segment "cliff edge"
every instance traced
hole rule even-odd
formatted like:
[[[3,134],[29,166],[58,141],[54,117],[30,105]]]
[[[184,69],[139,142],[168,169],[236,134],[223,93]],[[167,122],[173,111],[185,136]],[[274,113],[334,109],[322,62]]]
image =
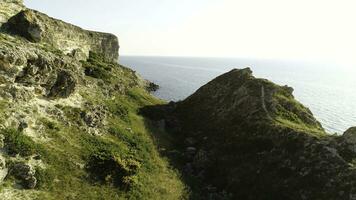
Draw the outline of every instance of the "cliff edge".
[[[4,23],[8,21],[8,19],[15,15],[21,11],[25,9],[25,7],[23,3],[23,0],[1,0],[0,3],[0,26]]]
[[[101,54],[107,59],[114,62],[118,61],[119,53],[119,43],[118,39],[115,35],[107,33],[103,33],[85,30],[79,27],[50,17],[40,12],[25,8],[20,0],[12,1],[6,0],[0,3],[2,10],[0,13],[0,25],[3,24],[1,28],[12,34],[16,34],[23,37],[32,42],[41,43],[45,43],[63,52],[64,54],[76,56],[80,60],[86,60],[89,56],[89,52],[91,51],[97,54]]]
[[[250,69],[245,69],[235,69],[214,79],[183,101],[162,106],[145,107],[141,112],[147,116],[158,121],[177,138],[176,146],[181,149],[182,155],[174,157],[187,180],[193,183],[194,193],[194,199],[229,199],[260,200],[271,199],[275,200],[328,199],[333,200],[340,199],[356,199],[356,172],[354,162],[356,157],[355,144],[355,129],[350,129],[342,136],[329,135],[323,129],[320,124],[313,116],[310,110],[294,99],[291,87],[277,85],[265,79],[254,78]]]
[[[117,63],[119,49],[117,37],[111,34],[87,31],[75,26],[49,17],[39,12],[25,8],[19,0],[0,0],[1,27],[0,32],[0,199],[22,200],[29,199],[63,200],[76,199],[184,199],[187,195],[185,185],[182,181],[178,172],[172,169],[166,159],[160,156],[152,137],[155,133],[137,111],[143,106],[160,104],[162,101],[154,97],[148,92],[156,87],[141,78],[132,70]]]

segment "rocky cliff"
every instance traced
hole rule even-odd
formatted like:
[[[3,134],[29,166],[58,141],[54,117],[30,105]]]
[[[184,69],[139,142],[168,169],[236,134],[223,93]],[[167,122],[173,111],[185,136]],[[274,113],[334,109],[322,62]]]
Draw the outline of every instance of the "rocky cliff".
[[[159,86],[141,79],[134,71],[115,62],[118,56],[118,42],[116,37],[110,34],[87,31],[33,10],[26,9],[19,0],[0,0],[0,16],[2,25],[0,31],[0,199],[20,200],[25,199],[67,200],[82,199],[196,199],[227,200],[231,199],[256,200],[356,200],[356,128],[350,128],[341,136],[327,134],[309,109],[294,99],[292,87],[277,85],[267,80],[255,78],[249,68],[233,70],[214,79],[183,101],[166,103],[148,93]]]
[[[0,3],[0,26],[4,23],[8,21],[9,18],[15,15],[21,11],[25,9],[25,7],[23,4],[23,0],[1,0]]]
[[[328,199],[332,200],[351,199],[356,199],[356,171],[354,165],[354,161],[356,157],[355,144],[356,133],[354,128],[349,130],[342,136],[336,136],[325,133],[319,122],[314,118],[310,110],[295,100],[292,94],[293,89],[287,86],[279,86],[267,80],[254,78],[249,68],[240,70],[235,69],[214,79],[185,100],[181,102],[161,106],[145,107],[142,112],[151,118],[160,121],[177,139],[176,145],[184,153],[177,158],[180,168],[185,174],[186,179],[193,183],[191,187],[195,188],[194,199],[242,199],[246,200],[267,199],[275,200]]]
[[[114,62],[118,60],[118,53],[119,47],[118,38],[112,34],[88,31],[73,25],[50,17],[44,14],[34,10],[28,9],[21,5],[21,1],[11,1],[7,0],[1,3],[4,9],[5,10],[0,11],[0,15],[3,19],[2,29],[4,29],[8,32],[19,35],[32,42],[42,43],[46,43],[63,52],[64,54],[76,56],[78,59],[83,60],[87,59],[90,51],[95,53],[104,55],[106,59]]]
[[[27,199],[179,199],[186,197],[187,193],[179,175],[158,152],[153,139],[154,134],[149,123],[137,113],[138,109],[144,106],[163,103],[147,92],[153,85],[142,79],[133,71],[115,62],[118,56],[118,41],[114,35],[87,31],[80,28],[49,17],[36,11],[26,9],[17,1],[6,1],[0,0],[0,12],[4,23],[0,31],[0,199],[20,200]]]

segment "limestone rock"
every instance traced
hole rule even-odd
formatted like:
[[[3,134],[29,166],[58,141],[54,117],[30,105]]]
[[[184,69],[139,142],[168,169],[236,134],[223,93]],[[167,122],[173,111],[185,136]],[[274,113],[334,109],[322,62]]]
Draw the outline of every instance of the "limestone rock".
[[[4,26],[7,30],[17,34],[33,42],[44,42],[49,44],[55,48],[60,50],[67,55],[72,55],[82,60],[84,55],[88,59],[90,51],[103,55],[108,61],[118,62],[119,53],[118,55],[119,45],[118,38],[112,34],[90,31],[85,30],[78,27],[50,17],[35,10],[27,9],[19,13],[11,18]],[[78,49],[82,52],[79,54]]]
[[[35,13],[30,10],[24,10],[26,11],[21,11],[21,12],[10,19],[6,25],[6,28],[10,31],[14,33],[16,33],[24,37],[30,41],[33,42],[39,42],[42,40],[42,36],[43,30],[42,25],[37,18],[35,14]]]
[[[82,113],[81,115],[84,121],[87,125],[88,126],[92,128],[96,128],[102,126],[104,121],[105,121],[106,115],[106,110],[104,107],[100,106],[91,106],[87,105],[88,110]]]
[[[76,59],[77,60],[82,61],[87,59],[87,55],[80,49],[73,49],[72,52],[71,51],[68,55]]]
[[[15,15],[22,10],[26,8],[25,7],[23,3],[23,0],[1,0],[0,3],[0,28],[3,23],[7,22],[9,18]]]
[[[35,176],[35,170],[29,165],[21,162],[19,163],[14,164],[10,170],[11,175],[20,180],[21,180],[22,186],[27,189],[33,189],[36,187],[37,181],[36,177]]]
[[[58,73],[56,82],[54,84],[51,88],[49,93],[48,96],[48,97],[53,98],[66,98],[70,96],[75,90],[75,89],[77,82],[75,78],[70,72],[66,71],[62,71]]]

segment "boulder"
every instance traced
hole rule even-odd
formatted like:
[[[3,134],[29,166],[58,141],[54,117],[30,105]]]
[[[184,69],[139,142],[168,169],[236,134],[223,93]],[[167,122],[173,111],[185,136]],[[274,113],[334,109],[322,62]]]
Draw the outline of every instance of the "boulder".
[[[100,127],[103,123],[106,117],[106,110],[103,106],[99,106],[87,105],[85,106],[89,109],[81,113],[81,116],[87,126],[91,128],[96,128]]]
[[[353,128],[349,128],[341,137],[341,140],[339,140],[339,148],[343,154],[344,155],[349,158],[350,161],[356,154],[356,127],[351,127]]]
[[[24,10],[19,13],[13,17],[9,19],[8,23],[5,26],[6,29],[11,32],[19,35],[23,37],[32,42],[39,42],[42,40],[42,36],[43,30],[42,25],[37,18],[35,13],[31,10]]]
[[[24,188],[29,189],[33,189],[36,187],[37,181],[35,174],[36,171],[29,165],[25,163],[19,162],[21,163],[16,163],[12,166],[10,170],[10,174],[14,176],[17,179],[21,181],[21,184]]]
[[[353,128],[349,128],[343,135],[344,136],[342,136],[347,143],[354,144],[356,147],[356,127],[351,127]]]
[[[76,84],[77,84],[77,80],[75,78],[70,72],[66,71],[60,71],[57,76],[56,82],[54,84],[51,88],[50,91],[48,95],[48,97],[53,98],[66,98],[70,96],[75,90]]]
[[[0,3],[0,28],[2,24],[7,22],[9,18],[10,18],[15,15],[22,10],[26,8],[25,7],[23,1],[24,0],[1,0]]]

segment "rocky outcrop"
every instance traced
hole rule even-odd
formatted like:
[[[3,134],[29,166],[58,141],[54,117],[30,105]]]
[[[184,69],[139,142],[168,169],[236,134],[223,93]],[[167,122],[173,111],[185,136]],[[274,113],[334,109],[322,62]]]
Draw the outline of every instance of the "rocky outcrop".
[[[75,26],[49,17],[39,12],[23,8],[17,0],[0,0],[0,17],[5,16],[0,34],[0,199],[22,200],[29,199],[186,199],[185,186],[179,177],[176,171],[172,170],[167,162],[161,158],[153,142],[151,129],[147,128],[143,117],[137,114],[137,109],[143,106],[160,102],[147,92],[149,82],[141,78],[132,70],[117,63],[119,47],[117,37],[111,34],[87,31]]]
[[[37,181],[36,177],[35,176],[36,171],[33,168],[33,167],[25,163],[19,162],[20,163],[16,163],[11,167],[10,174],[21,181],[21,184],[24,188],[29,189],[33,189],[36,187]]]
[[[66,98],[68,97],[74,92],[77,82],[74,76],[70,72],[66,71],[62,71],[58,73],[56,81],[53,86],[52,86],[48,95],[51,98]]]
[[[83,60],[82,54],[86,55],[85,58],[88,58],[90,51],[103,55],[110,61],[117,61],[119,48],[118,39],[115,35],[111,34],[84,30],[78,27],[50,17],[37,11],[26,9],[10,18],[8,22],[3,26],[6,30],[24,37],[32,42],[40,42],[50,44],[54,48],[60,50],[67,54]],[[79,55],[78,51],[82,51]]]
[[[356,157],[354,129],[350,129],[342,136],[332,136],[325,133],[319,122],[314,118],[310,110],[295,100],[292,94],[293,89],[287,86],[279,86],[267,80],[253,77],[251,69],[233,70],[214,79],[184,101],[164,106],[147,107],[141,111],[153,119],[158,120],[164,119],[166,129],[172,132],[179,140],[178,145],[186,144],[182,147],[183,156],[183,170],[187,178],[195,180],[194,184],[201,184],[196,191],[199,199],[242,199],[246,200],[273,199],[293,200],[312,199],[348,200],[356,198],[356,172],[353,161]]]
[[[2,24],[8,21],[8,19],[20,12],[20,11],[25,9],[25,7],[23,4],[23,0],[1,0],[0,3],[0,28]]]

